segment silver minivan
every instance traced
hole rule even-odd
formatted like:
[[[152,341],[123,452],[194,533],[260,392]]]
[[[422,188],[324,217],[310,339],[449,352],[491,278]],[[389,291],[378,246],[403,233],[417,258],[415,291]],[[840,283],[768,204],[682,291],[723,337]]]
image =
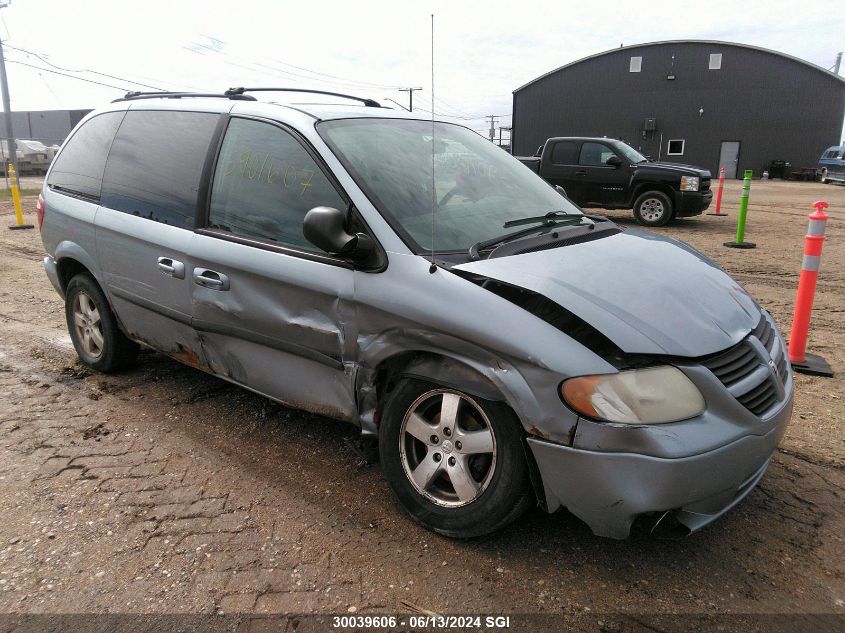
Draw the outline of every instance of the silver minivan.
[[[791,415],[793,380],[781,335],[769,314],[713,262],[683,243],[586,214],[515,159],[468,128],[384,109],[368,99],[352,105],[284,105],[256,99],[259,89],[234,89],[220,95],[132,94],[86,117],[67,140],[49,170],[38,209],[47,275],[65,300],[68,329],[82,363],[102,372],[116,371],[134,362],[140,344],[290,406],[351,422],[377,441],[383,473],[398,503],[414,520],[444,535],[468,538],[497,530],[537,503],[550,513],[564,506],[599,535],[625,539],[634,521],[691,531],[703,527],[742,500],[763,476]]]

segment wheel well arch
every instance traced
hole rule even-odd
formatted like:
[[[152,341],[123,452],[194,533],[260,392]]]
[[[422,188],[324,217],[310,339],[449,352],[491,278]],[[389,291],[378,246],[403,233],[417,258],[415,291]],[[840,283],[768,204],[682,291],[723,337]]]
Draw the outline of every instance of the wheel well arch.
[[[397,382],[404,377],[410,377],[433,381],[443,385],[464,390],[469,394],[489,400],[507,403],[505,396],[490,379],[468,364],[447,355],[426,351],[403,351],[382,360],[375,368],[374,381],[378,396],[379,406],[387,398]]]
[[[664,194],[668,197],[674,214],[674,204],[673,191],[671,187],[667,185],[658,183],[642,183],[635,188],[631,200],[631,206],[633,207],[638,199],[641,195],[650,191],[656,191]]]
[[[471,365],[456,358],[440,353],[428,351],[409,351],[405,350],[388,357],[377,364],[371,375],[374,416],[363,416],[372,422],[370,429],[362,418],[362,432],[366,435],[376,434],[380,421],[380,415],[385,403],[391,392],[401,378],[408,377],[431,381],[441,385],[458,389],[470,395],[501,403],[509,407],[519,422],[522,446],[529,472],[529,476],[536,501],[542,508],[546,508],[545,494],[540,473],[535,459],[526,441],[526,431],[519,414],[494,382]]]
[[[72,257],[63,257],[57,261],[56,266],[63,293],[67,289],[67,285],[74,276],[81,273],[87,273],[93,276],[92,272],[84,265],[76,259]]]

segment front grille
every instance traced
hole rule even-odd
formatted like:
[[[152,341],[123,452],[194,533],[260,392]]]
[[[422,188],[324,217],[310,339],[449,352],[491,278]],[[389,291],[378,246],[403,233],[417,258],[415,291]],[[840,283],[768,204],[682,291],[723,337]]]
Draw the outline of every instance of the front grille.
[[[771,378],[762,381],[762,383],[745,394],[737,398],[740,403],[756,415],[760,415],[764,413],[774,404],[778,401],[777,394],[777,390]]]
[[[784,348],[768,315],[763,315],[759,323],[748,337],[734,347],[703,361],[703,365],[709,369],[725,386],[738,401],[755,415],[761,416],[780,401],[783,391],[780,387],[786,384],[788,372]],[[751,342],[752,337],[758,341],[766,353]],[[774,363],[777,372],[772,372],[769,360]]]
[[[704,363],[726,387],[730,387],[748,376],[759,364],[759,358],[754,349],[743,342],[724,353]]]

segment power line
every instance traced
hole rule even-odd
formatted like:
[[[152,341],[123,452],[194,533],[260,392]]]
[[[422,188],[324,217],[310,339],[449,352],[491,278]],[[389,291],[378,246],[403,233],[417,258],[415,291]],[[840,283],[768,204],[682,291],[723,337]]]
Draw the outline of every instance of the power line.
[[[268,61],[315,75],[336,80],[332,81],[323,80],[287,71],[265,64],[253,62],[254,65],[261,66],[275,71],[313,81],[320,81],[331,84],[339,82],[343,85],[387,89],[394,90],[399,88],[399,86],[346,78],[318,71],[286,62],[275,58],[264,56]],[[210,35],[204,34],[198,34],[218,45],[210,46],[197,42],[181,47],[200,55],[206,55],[206,53],[198,51],[193,47],[198,47],[219,55],[235,57],[238,56],[223,52],[226,42]]]
[[[285,75],[309,81],[315,81],[332,85],[342,85],[358,89],[367,88],[375,88],[395,90],[400,86],[350,79],[317,71],[269,57],[263,58],[271,62],[320,76],[316,77],[289,71],[267,63],[256,62],[249,60],[247,65],[226,59],[226,57],[242,61],[247,61],[240,57],[223,51],[221,47],[210,47],[200,43],[194,43],[189,46],[181,47],[196,54],[207,56],[205,52],[196,51],[194,47],[201,47],[213,54],[223,57],[225,63],[257,72],[264,72],[255,67],[261,67]],[[223,41],[204,34],[203,37],[217,41]],[[330,79],[318,78],[325,77]]]
[[[89,73],[120,81],[124,81],[132,84],[157,90],[166,90],[163,88],[135,81],[122,77],[112,75],[98,71],[87,69],[71,69],[56,65],[41,55],[32,51],[6,44],[5,47],[33,56],[52,67],[61,71],[73,73]]]
[[[23,62],[14,60],[7,60],[8,63],[17,64],[38,70],[55,74],[78,80],[124,91],[129,91],[126,87],[117,86],[110,84],[72,75],[54,70],[37,66]]]
[[[385,97],[384,100],[388,100],[397,105],[405,111],[410,111],[405,106],[396,101],[391,98]]]
[[[345,78],[316,71],[306,68],[298,66],[272,58],[269,59],[277,63],[310,73],[343,81],[350,81],[366,86],[385,89],[397,89],[397,86],[376,83],[358,80],[349,80]]]

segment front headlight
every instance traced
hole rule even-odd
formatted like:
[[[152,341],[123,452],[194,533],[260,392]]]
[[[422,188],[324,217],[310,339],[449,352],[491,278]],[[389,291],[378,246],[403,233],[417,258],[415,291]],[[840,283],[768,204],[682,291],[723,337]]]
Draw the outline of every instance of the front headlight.
[[[696,416],[704,411],[705,403],[702,395],[695,385],[677,368],[669,365],[623,371],[615,374],[584,376],[568,379],[561,384],[560,392],[565,402],[576,411],[588,417],[611,422],[633,424],[659,424],[673,422]]]
[[[680,187],[681,191],[699,191],[700,181],[699,177],[687,176],[681,176],[681,182]]]

